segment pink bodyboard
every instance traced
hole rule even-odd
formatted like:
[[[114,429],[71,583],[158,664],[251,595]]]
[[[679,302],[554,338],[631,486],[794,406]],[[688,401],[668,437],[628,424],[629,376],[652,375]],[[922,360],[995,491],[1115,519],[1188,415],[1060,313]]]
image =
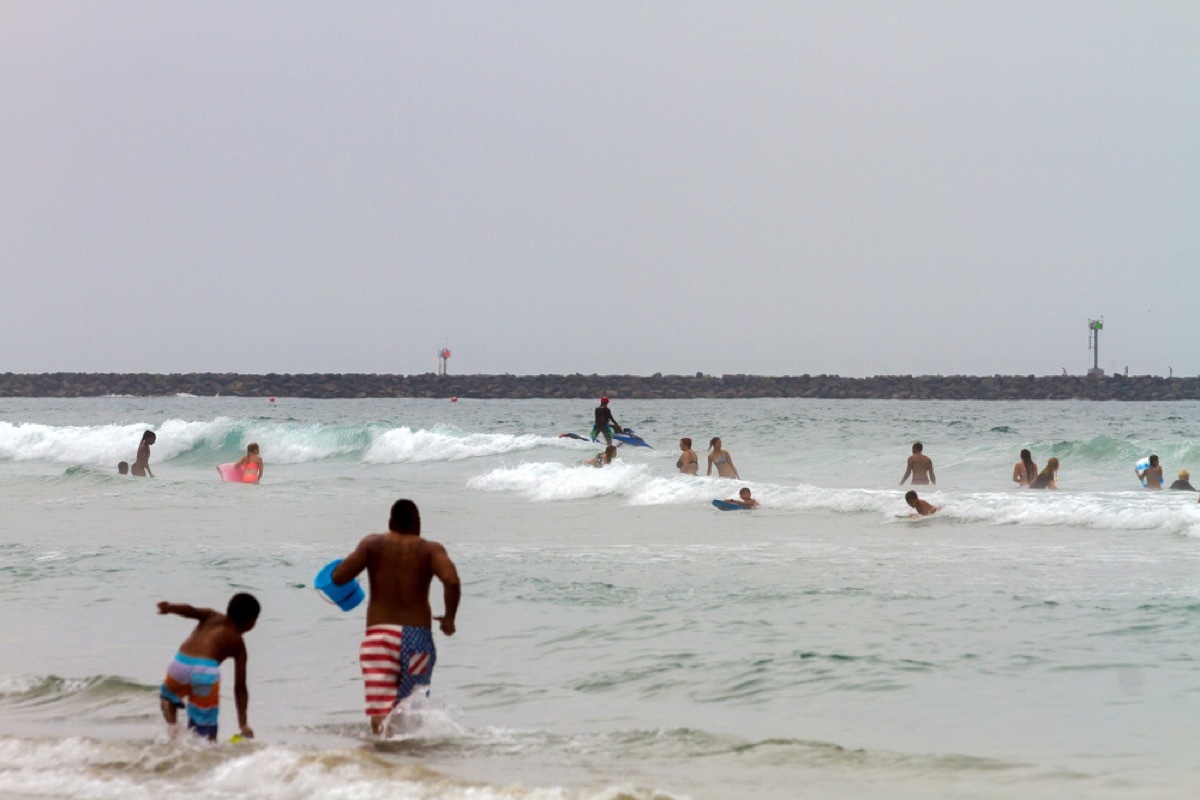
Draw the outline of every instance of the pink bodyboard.
[[[243,473],[243,469],[234,463],[229,463],[216,466],[216,468],[222,480],[228,482],[244,482]]]

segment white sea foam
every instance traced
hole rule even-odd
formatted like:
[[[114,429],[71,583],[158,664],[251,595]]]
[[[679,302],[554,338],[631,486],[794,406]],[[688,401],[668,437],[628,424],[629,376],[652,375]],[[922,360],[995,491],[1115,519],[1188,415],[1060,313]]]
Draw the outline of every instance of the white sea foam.
[[[497,492],[512,492],[538,502],[616,496],[633,505],[688,505],[735,496],[741,487],[749,487],[764,512],[798,513],[816,511],[877,514],[887,518],[906,516],[909,510],[903,498],[905,490],[832,489],[806,485],[793,486],[678,475],[666,477],[649,465],[618,462],[601,469],[550,462],[532,462],[496,469],[468,480],[468,488]],[[1115,530],[1160,530],[1200,537],[1200,507],[1191,493],[1172,495],[1140,492],[1090,493],[1016,491],[985,493],[943,492],[927,486],[920,493],[923,498],[943,507],[940,517],[998,525],[1020,524],[1056,527],[1065,526]]]
[[[361,749],[308,752],[285,746],[207,744],[188,740],[167,744],[102,742],[80,738],[34,740],[0,737],[0,796],[85,797],[94,800],[154,800],[166,796],[185,796],[202,800],[237,797],[252,800],[301,800],[336,797],[352,800],[415,800],[436,797],[448,800],[554,800],[612,797],[612,791],[575,792],[559,787],[533,788],[463,784],[424,768],[393,765]]]
[[[221,440],[230,431],[233,421],[219,417],[211,421],[201,422],[169,420],[157,427],[141,423],[92,426],[52,426],[35,423],[14,424],[0,421],[0,460],[21,461],[47,461],[59,463],[102,465],[108,467],[121,460],[133,461],[144,430],[156,430],[158,440],[152,450],[153,461],[166,460],[192,449],[200,442]]]
[[[439,426],[431,430],[422,429],[414,430],[408,427],[392,428],[377,434],[364,455],[364,461],[371,463],[396,463],[442,461],[455,461],[484,456],[499,455],[513,452],[530,450],[536,447],[557,444],[558,440],[532,434],[516,435],[493,433],[466,433]]]

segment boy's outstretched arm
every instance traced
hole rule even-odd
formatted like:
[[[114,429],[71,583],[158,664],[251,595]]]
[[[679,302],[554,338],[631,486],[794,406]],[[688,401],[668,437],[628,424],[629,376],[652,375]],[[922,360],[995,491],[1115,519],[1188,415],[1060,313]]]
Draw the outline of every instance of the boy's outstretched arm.
[[[212,609],[204,608],[197,608],[188,604],[173,604],[166,601],[160,601],[157,605],[159,614],[173,614],[192,619],[203,620],[215,612]]]

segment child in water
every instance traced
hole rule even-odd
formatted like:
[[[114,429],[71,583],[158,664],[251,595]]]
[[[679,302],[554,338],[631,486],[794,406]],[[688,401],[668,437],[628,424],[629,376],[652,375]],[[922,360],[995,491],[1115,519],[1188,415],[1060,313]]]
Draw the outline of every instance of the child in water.
[[[149,467],[150,448],[156,441],[156,435],[151,431],[147,430],[144,433],[138,448],[135,461],[131,468],[131,473],[135,476],[146,477],[144,476],[154,477],[152,472]]]
[[[216,741],[220,691],[220,662],[233,657],[235,668],[235,698],[240,732],[243,737],[252,739],[254,734],[247,721],[248,692],[246,686],[246,664],[247,656],[243,635],[254,628],[260,612],[260,605],[254,596],[246,593],[239,593],[230,598],[225,615],[212,609],[162,601],[157,604],[159,614],[173,614],[197,620],[197,625],[168,665],[167,674],[160,688],[160,708],[173,736],[177,734],[177,711],[187,705],[188,727],[198,735]]]
[[[751,490],[744,486],[739,492],[739,499],[736,500],[731,498],[726,499],[725,502],[731,504],[739,506],[748,509],[756,508],[759,504],[758,501],[751,496]]]
[[[247,452],[234,466],[241,469],[243,478],[243,482],[258,484],[263,474],[263,461],[259,454],[259,445],[256,443],[250,443],[247,447]]]
[[[919,516],[923,517],[927,516],[931,516],[941,509],[941,506],[935,506],[928,502],[920,499],[915,490],[909,490],[905,496],[906,503],[917,512],[911,516],[915,517]]]

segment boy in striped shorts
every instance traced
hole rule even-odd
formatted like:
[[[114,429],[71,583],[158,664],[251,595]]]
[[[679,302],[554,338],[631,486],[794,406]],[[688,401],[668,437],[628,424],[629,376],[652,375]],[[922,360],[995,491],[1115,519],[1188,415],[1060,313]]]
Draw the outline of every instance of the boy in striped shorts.
[[[260,612],[260,604],[251,594],[239,593],[231,597],[225,615],[210,608],[198,608],[185,604],[174,604],[164,601],[158,603],[159,614],[173,614],[197,620],[197,625],[168,665],[167,674],[160,689],[160,707],[173,737],[177,731],[177,712],[186,705],[189,730],[211,740],[216,740],[220,692],[220,662],[233,657],[235,666],[235,698],[241,735],[246,738],[254,738],[247,720],[248,692],[246,685],[246,664],[247,656],[243,635],[254,628]]]

